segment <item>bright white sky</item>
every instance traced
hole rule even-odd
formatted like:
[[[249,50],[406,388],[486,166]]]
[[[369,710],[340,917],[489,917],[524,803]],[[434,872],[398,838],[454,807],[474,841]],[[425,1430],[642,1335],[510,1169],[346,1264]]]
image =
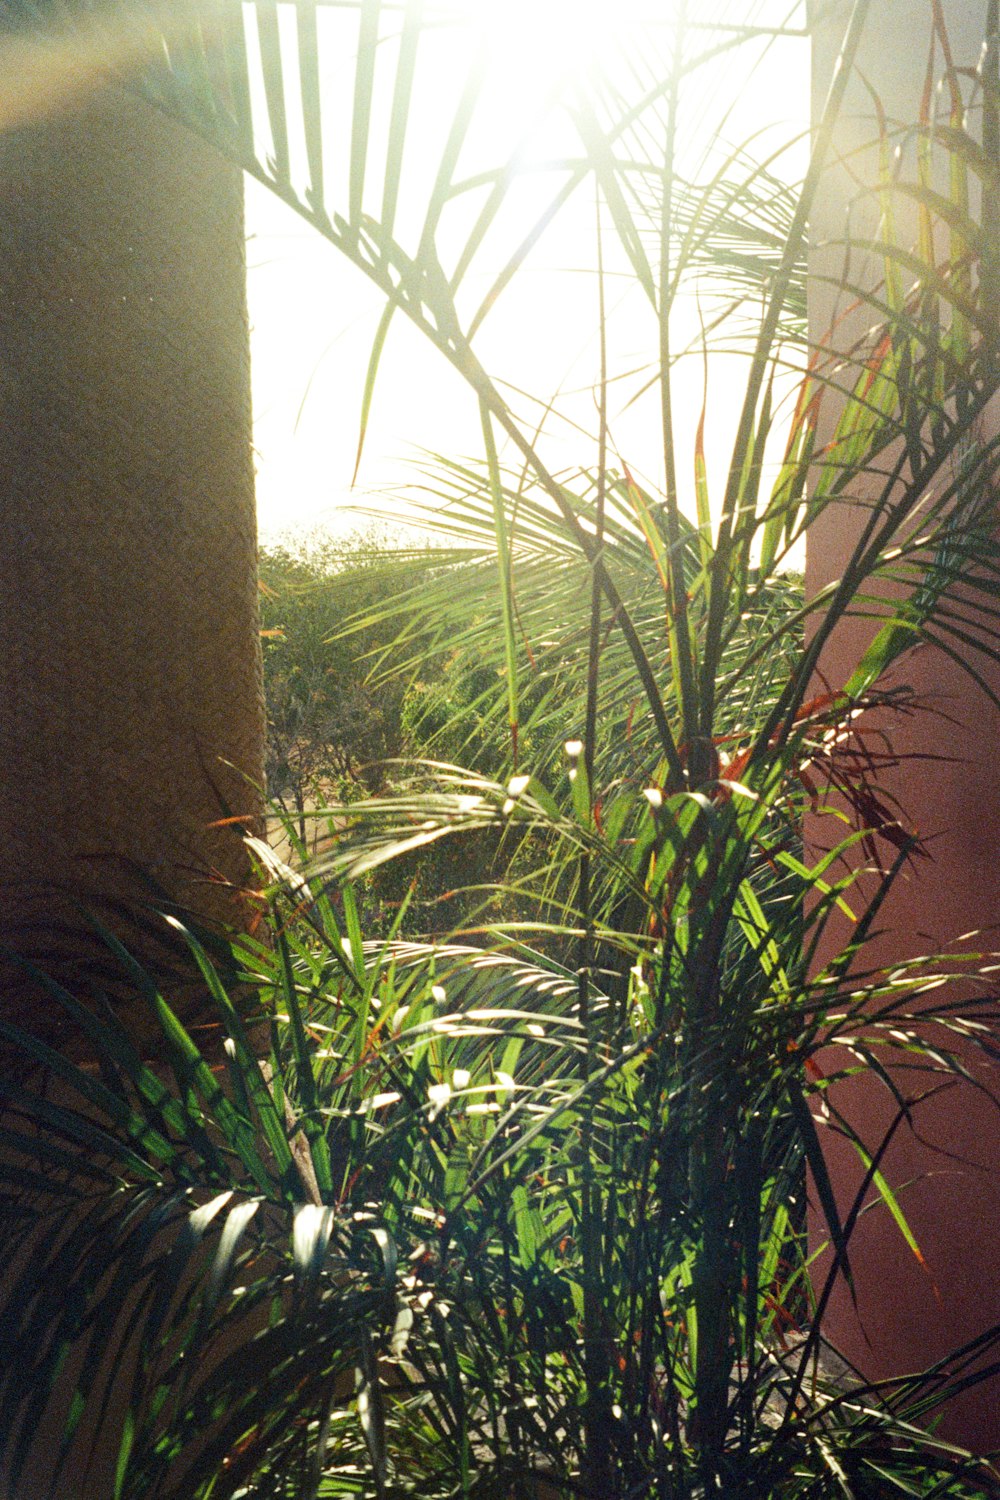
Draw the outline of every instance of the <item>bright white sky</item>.
[[[363,381],[383,299],[358,270],[265,188],[247,180],[248,261],[260,534],[265,542],[316,528],[347,532],[359,522],[345,507],[387,504],[377,493],[405,483],[420,449],[458,457],[480,454],[481,438],[476,401],[437,351],[400,316],[393,325],[381,367],[358,486],[351,490]],[[476,346],[487,368],[546,400],[559,392],[579,392],[565,401],[577,421],[592,427],[597,357],[594,278],[565,272],[580,263],[579,247],[594,214],[591,192],[579,196],[551,227],[513,289],[485,325]],[[496,72],[486,85],[494,94],[484,105],[481,143],[488,152],[490,110],[509,139],[511,111],[527,112],[537,84],[558,54],[564,66],[577,66],[578,56],[554,45],[568,34],[578,36],[578,47],[612,45],[616,39],[599,31],[610,15],[638,17],[622,0],[488,0],[463,0],[486,16],[503,13],[506,23],[495,35]],[[773,45],[749,87],[733,98],[734,77],[719,71],[719,96],[700,101],[703,116],[733,105],[726,132],[730,140],[745,139],[767,125],[772,146],[802,130],[808,111],[808,50],[803,39],[787,39]],[[656,483],[661,469],[658,416],[650,399],[621,410],[642,380],[622,381],[612,404],[612,435],[630,466]],[[622,278],[614,295],[613,370],[629,371],[648,364],[655,346],[655,328],[643,297]],[[713,361],[709,390],[709,468],[719,475],[727,458],[726,424],[739,398],[739,372],[732,360]],[[693,435],[702,398],[702,361],[698,354],[682,382],[678,430]],[[434,152],[442,126],[429,94],[406,150]],[[591,464],[594,447],[564,426],[551,451],[557,464]],[[742,19],[786,21],[791,0],[749,0],[729,8]],[[557,122],[538,149],[557,152],[560,144]],[[697,332],[697,310],[688,308],[688,337]],[[445,90],[449,74],[447,51],[439,58]],[[802,171],[801,153],[790,158],[789,172]],[[566,16],[577,16],[576,31],[567,33]],[[652,12],[662,14],[665,0],[657,0]]]

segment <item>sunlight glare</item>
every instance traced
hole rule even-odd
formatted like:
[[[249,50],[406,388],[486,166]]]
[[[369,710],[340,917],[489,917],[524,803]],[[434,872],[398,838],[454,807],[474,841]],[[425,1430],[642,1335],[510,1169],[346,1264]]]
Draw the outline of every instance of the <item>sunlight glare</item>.
[[[650,0],[460,0],[458,11],[481,31],[494,65],[544,87],[585,72],[619,45],[627,31],[641,23],[650,24]],[[659,6],[659,20],[669,7]]]

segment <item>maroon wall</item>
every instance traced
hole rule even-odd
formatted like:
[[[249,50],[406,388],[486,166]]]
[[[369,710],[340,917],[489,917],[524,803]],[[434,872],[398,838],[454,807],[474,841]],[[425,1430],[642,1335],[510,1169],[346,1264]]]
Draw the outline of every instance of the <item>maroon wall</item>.
[[[842,1281],[829,1309],[826,1332],[869,1378],[890,1377],[922,1368],[1000,1319],[1000,1109],[972,1085],[959,1084],[917,1107],[915,1132],[900,1130],[884,1165],[927,1261],[922,1269],[883,1206],[876,1206],[859,1224],[852,1254],[858,1292],[857,1309]],[[927,839],[931,858],[913,862],[891,894],[879,925],[885,930],[867,957],[884,964],[953,946],[960,934],[982,927],[982,944],[1000,948],[1000,781],[996,768],[1000,713],[952,662],[930,645],[911,650],[897,676],[948,718],[930,712],[891,723],[893,746],[905,756],[902,768],[885,779],[886,789],[901,800],[912,826]],[[836,166],[827,173],[812,226],[810,323],[813,340],[823,339],[833,323],[837,300],[819,278],[843,269],[843,249],[827,242],[843,235],[850,200],[855,233],[865,233],[864,182],[873,180],[874,154],[852,154],[876,133],[872,96],[853,83],[836,139],[839,152],[852,155],[850,175]],[[930,0],[875,0],[858,62],[893,119],[914,121],[919,111],[930,38]],[[1000,1385],[995,1382],[961,1396],[944,1416],[943,1433],[980,1451],[1000,1445]],[[809,535],[807,590],[838,576],[860,522],[858,509],[838,506]],[[867,1080],[839,1086],[837,1101],[873,1148],[894,1116],[888,1092]],[[975,65],[979,58],[986,13],[986,0],[946,0],[943,7],[957,63]],[[826,6],[814,32],[814,111],[825,97],[850,5]],[[833,687],[845,683],[873,627],[857,620],[836,633],[822,663],[823,678]],[[858,1158],[849,1146],[831,1137],[827,1156],[843,1204],[849,1203],[861,1179]],[[852,268],[861,285],[877,286],[882,266],[855,255]],[[834,842],[830,819],[811,818],[806,834],[814,846]],[[836,330],[843,347],[872,319],[871,313],[849,316]],[[904,1070],[896,1075],[908,1094],[921,1093],[927,1081]],[[998,1094],[1000,1077],[979,1063],[977,1076]],[[950,756],[945,761],[908,759],[928,752]],[[826,436],[836,412],[828,408]],[[875,228],[869,197],[868,228]]]

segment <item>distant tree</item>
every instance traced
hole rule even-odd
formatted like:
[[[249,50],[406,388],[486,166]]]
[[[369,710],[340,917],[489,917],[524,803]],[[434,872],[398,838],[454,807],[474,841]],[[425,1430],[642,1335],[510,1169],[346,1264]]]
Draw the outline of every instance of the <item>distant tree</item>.
[[[295,816],[303,842],[306,836],[306,807],[313,801],[381,791],[385,781],[385,762],[403,753],[401,717],[407,686],[405,676],[380,674],[378,664],[391,645],[393,632],[386,624],[368,623],[345,635],[344,628],[353,615],[367,611],[398,586],[403,559],[395,562],[372,535],[360,534],[342,541],[314,534],[301,545],[260,549],[261,621],[267,718],[266,773],[268,795]]]

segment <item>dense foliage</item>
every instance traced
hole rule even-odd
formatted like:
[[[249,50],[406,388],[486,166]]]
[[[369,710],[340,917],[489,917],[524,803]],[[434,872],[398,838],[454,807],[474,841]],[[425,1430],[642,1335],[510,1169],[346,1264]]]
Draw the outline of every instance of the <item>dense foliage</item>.
[[[302,859],[328,846],[345,816],[325,810],[430,781],[433,762],[466,758],[474,744],[483,773],[500,776],[507,758],[506,739],[490,723],[489,708],[496,696],[499,672],[495,662],[471,659],[436,628],[429,602],[465,580],[465,565],[443,549],[402,550],[371,529],[342,541],[316,534],[300,545],[262,549],[260,557],[261,619],[267,739],[266,766],[273,816],[270,830],[286,853]],[[504,864],[496,837],[461,840],[369,872],[356,886],[367,925],[378,931],[399,913],[405,932],[449,932],[481,904],[481,897],[460,899],[458,893],[493,884]]]
[[[307,546],[263,548],[260,555],[261,623],[267,727],[266,771],[269,796],[298,817],[300,837],[307,841],[303,810],[318,800],[342,797],[358,782],[376,792],[384,781],[386,762],[402,753],[402,707],[406,685],[397,675],[390,683],[374,680],[388,639],[369,631],[344,641],[342,632],[350,616],[398,591],[401,569],[378,557],[373,543],[363,537],[341,544],[316,536]]]

